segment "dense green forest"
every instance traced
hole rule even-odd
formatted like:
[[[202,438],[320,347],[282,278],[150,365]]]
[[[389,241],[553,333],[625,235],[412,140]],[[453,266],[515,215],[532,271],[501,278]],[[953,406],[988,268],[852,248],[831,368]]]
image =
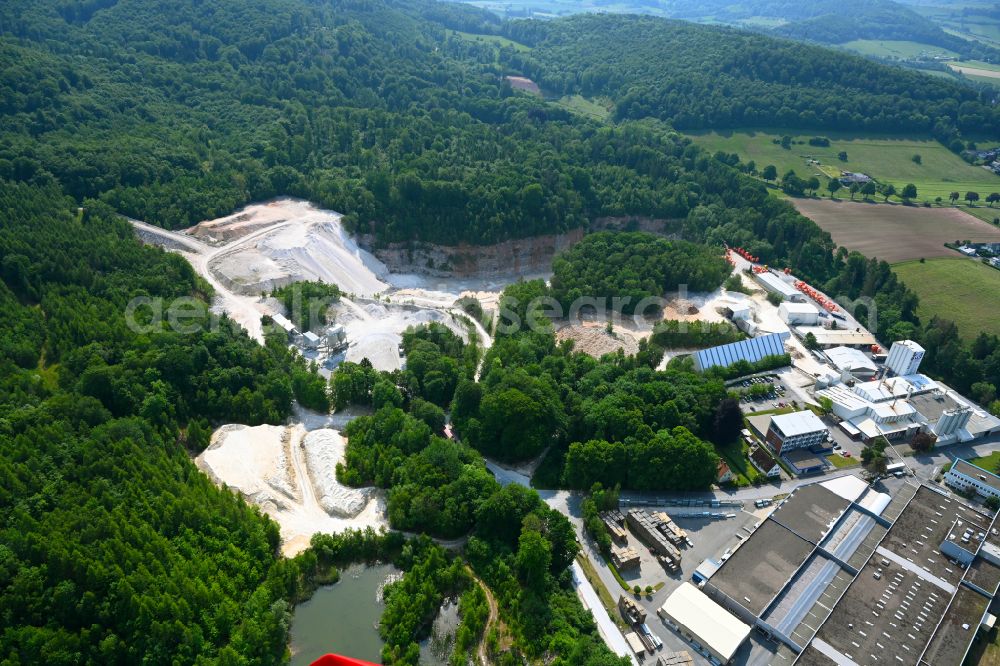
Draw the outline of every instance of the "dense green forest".
[[[768,125],[932,130],[947,140],[958,130],[989,131],[997,126],[997,113],[966,88],[841,54],[746,33],[632,17],[580,17],[565,21],[514,23],[505,30],[536,47],[529,55],[451,37],[446,28],[501,31],[495,18],[471,8],[419,0],[346,0],[330,5],[301,0],[252,0],[235,9],[221,0],[196,3],[125,0],[85,3],[15,0],[0,7],[0,109],[0,177],[24,181],[48,172],[75,198],[98,197],[125,214],[169,227],[183,226],[277,194],[300,195],[347,214],[348,225],[380,239],[487,242],[579,227],[596,217],[634,215],[683,219],[697,204],[718,201],[721,191],[704,185],[685,161],[685,140],[644,122],[600,127],[532,97],[513,93],[501,76],[516,69],[537,77],[547,89],[609,95],[616,100],[619,119],[663,118],[679,128]]]
[[[95,201],[81,214],[53,183],[33,186],[0,181],[0,256],[2,260],[2,357],[0,361],[0,487],[0,607],[3,615],[0,657],[5,663],[100,664],[183,661],[280,663],[285,650],[292,590],[284,586],[287,578],[297,579],[296,563],[277,557],[278,527],[235,495],[217,488],[189,462],[187,449],[198,451],[208,443],[209,421],[278,422],[289,412],[293,395],[291,376],[295,362],[284,347],[260,347],[232,323],[209,316],[201,300],[203,331],[182,335],[155,323],[139,334],[126,324],[125,309],[131,297],[172,298],[197,294],[200,287],[190,266],[180,257],[138,245],[128,225]]]
[[[555,22],[520,21],[507,24],[505,34],[534,48],[529,52],[508,52],[507,62],[534,78],[543,88],[559,94],[578,93],[588,96],[609,96],[615,103],[616,119],[660,118],[678,129],[766,126],[932,133],[947,144],[956,139],[959,132],[1000,134],[1000,113],[990,95],[956,83],[817,47],[732,29],[703,26],[639,16],[579,15]]]
[[[482,376],[478,382],[471,371],[460,376],[451,404],[452,425],[466,447],[437,436],[432,426],[415,410],[431,396],[411,375],[413,357],[428,351],[415,348],[407,354],[406,371],[378,372],[366,364],[342,364],[330,380],[339,403],[373,405],[376,414],[357,418],[347,426],[348,447],[345,463],[337,470],[342,481],[354,485],[376,485],[389,488],[389,514],[395,526],[450,537],[466,533],[473,527],[478,501],[494,483],[482,467],[476,450],[501,461],[531,460],[551,447],[557,460],[572,442],[613,442],[630,450],[623,471],[602,465],[598,459],[580,460],[564,480],[570,487],[587,488],[595,481],[645,489],[702,489],[714,480],[716,458],[707,439],[713,438],[716,410],[727,394],[721,381],[696,374],[690,367],[658,373],[650,368],[659,362],[663,349],[647,344],[635,358],[617,355],[598,360],[572,349],[570,343],[556,344],[552,333],[523,329],[499,337],[484,357]],[[541,281],[515,284],[506,289],[503,296],[526,303],[546,289]],[[424,326],[408,335],[426,336]]]
[[[3,610],[0,657],[4,663],[113,664],[180,662],[278,664],[284,661],[291,607],[318,583],[336,580],[336,566],[359,560],[390,559],[408,572],[389,592],[381,629],[386,642],[384,664],[416,664],[419,638],[444,597],[468,585],[460,564],[427,540],[404,546],[401,535],[316,536],[312,549],[290,561],[278,556],[278,527],[236,495],[214,486],[187,457],[208,444],[211,423],[220,421],[279,422],[289,413],[297,373],[314,374],[278,340],[261,347],[229,322],[211,316],[197,295],[203,287],[181,257],[139,245],[127,224],[96,201],[80,212],[53,186],[0,183],[0,247],[3,299],[0,420],[1,459],[0,606]],[[359,419],[351,424],[351,446],[364,445],[363,430],[375,423],[387,434],[398,424],[405,460],[391,492],[390,517],[394,524],[428,532],[462,534],[476,528],[468,559],[500,591],[506,621],[517,633],[517,649],[531,655],[558,653],[562,663],[616,664],[572,591],[566,568],[576,549],[569,523],[526,489],[501,491],[475,452],[433,435],[443,423],[441,408],[408,392],[432,397],[438,388],[416,369],[398,382],[407,391],[409,414],[387,405],[384,419]],[[202,308],[204,330],[183,334],[136,314],[141,331],[128,326],[125,311],[132,298],[188,297]],[[467,346],[440,329],[430,327],[406,336],[410,359],[438,367],[440,359],[465,359]],[[373,383],[374,401],[404,404],[397,384]],[[497,531],[488,517],[515,521]],[[525,614],[522,605],[547,612]]]
[[[686,142],[664,130],[636,125],[612,129],[588,125],[538,99],[511,92],[494,53],[449,36],[445,28],[487,21],[483,12],[425,1],[346,0],[333,6],[300,0],[242,2],[238,20],[231,4],[221,1],[164,4],[151,0],[123,0],[92,5],[88,13],[65,3],[18,0],[0,6],[0,109],[5,121],[0,136],[0,177],[25,180],[51,173],[73,197],[98,197],[125,214],[173,228],[229,212],[243,203],[282,194],[300,195],[345,213],[349,227],[381,239],[484,243],[580,227],[596,216],[646,215],[683,218],[699,200],[700,187],[681,165]]]
[[[553,296],[566,306],[575,300],[584,297],[597,299],[610,305],[610,298],[617,297],[630,300],[623,305],[623,312],[630,315],[644,299],[675,295],[682,285],[691,292],[714,291],[733,270],[722,256],[722,247],[714,249],[682,241],[670,241],[645,232],[598,232],[588,236],[553,260],[551,286]]]

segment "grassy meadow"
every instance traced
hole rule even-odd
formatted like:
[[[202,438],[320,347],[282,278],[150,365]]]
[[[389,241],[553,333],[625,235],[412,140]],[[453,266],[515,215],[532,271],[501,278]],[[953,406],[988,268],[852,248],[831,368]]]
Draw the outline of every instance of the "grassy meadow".
[[[919,316],[926,318],[936,315],[955,321],[963,338],[971,340],[983,331],[1000,335],[1000,318],[990,314],[996,311],[997,296],[1000,292],[1000,271],[971,259],[958,257],[942,259],[928,259],[923,263],[912,261],[893,265],[893,270],[920,297]]]
[[[737,153],[744,162],[754,160],[759,170],[770,163],[777,167],[779,175],[793,169],[800,177],[819,176],[824,189],[830,178],[839,175],[841,170],[866,173],[880,182],[892,183],[899,191],[909,182],[917,186],[918,201],[932,201],[940,195],[946,202],[950,192],[978,191],[982,201],[989,192],[1000,191],[1000,177],[980,167],[969,165],[937,141],[921,138],[878,135],[865,135],[830,132],[805,133],[800,130],[748,130],[733,131],[689,132],[695,142],[712,152]],[[828,147],[810,146],[807,141],[814,136],[824,136],[832,141]],[[794,142],[788,151],[775,142],[784,134],[791,136]],[[848,160],[844,162],[838,159],[839,151],[847,151]],[[916,164],[912,158],[920,154],[921,164]],[[849,197],[843,190],[837,197]],[[811,164],[809,160],[817,160],[819,164]]]
[[[841,47],[869,56],[905,59],[910,59],[920,57],[947,56],[958,57],[957,53],[944,48],[913,41],[885,40],[860,39],[840,44]]]
[[[612,102],[605,100],[591,100],[579,95],[561,97],[555,104],[577,114],[583,115],[599,121],[603,121],[608,119],[611,113],[613,106]]]

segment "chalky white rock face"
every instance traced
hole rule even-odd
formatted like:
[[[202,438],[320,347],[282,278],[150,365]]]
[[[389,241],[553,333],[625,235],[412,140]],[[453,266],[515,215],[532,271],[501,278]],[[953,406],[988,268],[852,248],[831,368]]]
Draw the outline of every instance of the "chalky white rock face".
[[[293,556],[306,548],[314,533],[337,533],[352,528],[363,529],[370,526],[376,529],[387,525],[384,492],[374,488],[349,488],[336,481],[336,464],[343,460],[346,443],[336,429],[322,428],[308,432],[302,424],[290,426],[250,426],[231,424],[220,427],[214,434],[210,445],[196,460],[197,465],[217,483],[237,491],[250,502],[256,504],[279,524],[284,555]]]
[[[189,234],[209,243],[227,243],[226,247],[209,260],[208,267],[215,277],[235,292],[255,295],[289,283],[307,280],[335,283],[344,291],[362,297],[371,297],[388,289],[390,285],[382,279],[388,274],[387,268],[371,254],[361,249],[342,227],[340,214],[318,208],[306,201],[284,198],[246,207],[236,214],[215,220],[203,222],[188,230]]]

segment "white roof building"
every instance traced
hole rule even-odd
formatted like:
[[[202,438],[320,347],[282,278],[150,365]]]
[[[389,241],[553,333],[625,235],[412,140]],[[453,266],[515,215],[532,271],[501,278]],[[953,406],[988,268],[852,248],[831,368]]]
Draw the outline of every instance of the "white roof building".
[[[917,343],[911,340],[902,340],[893,343],[887,356],[886,365],[894,374],[903,376],[917,373],[921,361],[925,354],[924,348]]]
[[[877,366],[865,352],[853,348],[844,346],[838,346],[826,350],[825,354],[833,366],[842,372],[846,372],[856,377],[873,377],[878,371]]]
[[[859,327],[852,329],[840,327],[835,329],[822,326],[798,326],[798,333],[803,337],[808,333],[812,333],[822,348],[846,345],[869,347],[877,342],[876,338],[868,331]],[[837,326],[842,326],[839,322]]]
[[[750,634],[751,627],[738,619],[689,582],[685,582],[670,595],[657,613],[686,638],[697,642],[717,660],[723,664],[729,663],[737,651]]]
[[[294,324],[282,314],[279,313],[272,316],[272,320],[276,325],[287,333],[291,335],[297,332]]]
[[[816,396],[831,399],[833,413],[843,419],[839,426],[853,437],[860,436],[867,440],[882,436],[892,439],[909,437],[921,429],[929,429],[936,435],[938,445],[969,441],[1000,432],[1000,421],[946,386],[917,374],[856,384],[852,389],[842,385],[834,385],[816,392]]]
[[[771,426],[779,428],[786,437],[792,437],[827,430],[826,425],[812,411],[806,410],[796,412],[772,416]]]
[[[819,310],[814,306],[808,303],[801,303],[786,301],[781,303],[778,309],[779,316],[787,325],[815,325],[819,319]]]
[[[313,349],[318,348],[320,343],[320,339],[318,335],[310,331],[308,331],[302,335],[302,344],[307,348]]]
[[[787,300],[805,302],[805,296],[800,292],[790,283],[784,280],[780,277],[770,272],[762,273],[753,275],[758,281],[767,291],[779,294]]]

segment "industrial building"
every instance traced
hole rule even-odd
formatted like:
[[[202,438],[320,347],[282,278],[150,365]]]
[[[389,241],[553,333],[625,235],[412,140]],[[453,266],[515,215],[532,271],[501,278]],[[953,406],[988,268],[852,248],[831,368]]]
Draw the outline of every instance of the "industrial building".
[[[1000,431],[1000,420],[967,400],[946,386],[918,373],[859,383],[854,386],[836,385],[817,391],[816,396],[830,399],[833,413],[842,420],[838,426],[853,438],[868,442],[880,436],[890,440],[908,440],[921,431],[933,434],[939,445],[971,441]],[[908,367],[912,362],[912,358],[899,367]]]
[[[275,325],[286,334],[289,342],[293,342],[299,333],[294,324],[282,314],[274,314],[271,318]]]
[[[844,346],[836,346],[828,349],[824,352],[831,365],[841,373],[841,379],[847,381],[852,378],[867,381],[872,380],[878,372],[878,367],[869,355],[860,350]]]
[[[740,647],[750,634],[751,627],[735,617],[689,582],[685,582],[670,595],[657,613],[671,628],[691,643],[699,651],[719,664],[729,664]]]
[[[791,450],[805,448],[820,450],[829,448],[826,443],[828,436],[828,430],[825,424],[812,412],[808,410],[772,416],[766,433],[765,440],[772,449],[780,455],[786,453]]]
[[[698,566],[692,575],[692,579],[697,583],[700,583],[709,580],[716,571],[722,566],[722,562],[711,558],[707,558]]]
[[[856,477],[847,476],[798,488],[718,567],[705,566],[703,592],[747,625],[754,626],[780,643],[779,653],[796,666],[829,666],[885,663],[901,666],[940,666],[962,663],[980,624],[988,623],[987,608],[1000,586],[1000,534],[992,518],[935,488],[906,484],[891,497],[872,488]]]
[[[904,666],[939,666],[963,663],[980,626],[988,622],[987,611],[1000,583],[1000,533],[994,525],[994,519],[931,487],[921,486],[915,490],[866,562],[857,568],[852,581],[794,663],[798,666],[829,666],[848,663],[883,663]]]
[[[804,337],[811,332],[820,348],[825,349],[832,347],[843,346],[862,348],[869,348],[877,343],[876,338],[868,331],[860,327],[852,328],[845,328],[838,324],[836,328],[832,327],[836,319],[827,319],[822,326],[807,326],[801,325],[795,328],[799,336]]]
[[[885,364],[888,369],[898,376],[907,376],[916,374],[925,353],[924,348],[914,341],[908,340],[893,342]]]
[[[783,453],[781,457],[791,468],[795,475],[801,476],[820,473],[826,471],[831,465],[827,460],[824,454],[811,451],[807,448],[801,448],[788,451]]]
[[[805,325],[810,326],[818,324],[820,315],[819,310],[811,304],[786,301],[781,303],[778,309],[778,314],[782,321],[791,326]]]
[[[751,363],[757,362],[768,356],[777,356],[785,354],[784,341],[790,337],[789,332],[774,333],[751,339],[701,350],[693,354],[694,366],[697,371],[702,372],[714,366],[728,367],[741,360]]]
[[[982,497],[995,497],[1000,498],[1000,477],[994,473],[972,464],[964,460],[958,459],[954,463],[949,471],[945,473],[944,480],[947,485],[963,492],[972,491]]]
[[[318,349],[320,345],[321,340],[319,336],[311,331],[306,331],[301,337],[301,343],[303,348],[313,350]]]
[[[769,292],[779,294],[784,300],[788,301],[804,303],[806,299],[805,295],[796,289],[794,285],[771,272],[757,273],[754,276],[764,289]]]
[[[346,332],[343,326],[339,325],[333,325],[328,328],[326,332],[326,343],[330,351],[337,351],[347,346]]]

